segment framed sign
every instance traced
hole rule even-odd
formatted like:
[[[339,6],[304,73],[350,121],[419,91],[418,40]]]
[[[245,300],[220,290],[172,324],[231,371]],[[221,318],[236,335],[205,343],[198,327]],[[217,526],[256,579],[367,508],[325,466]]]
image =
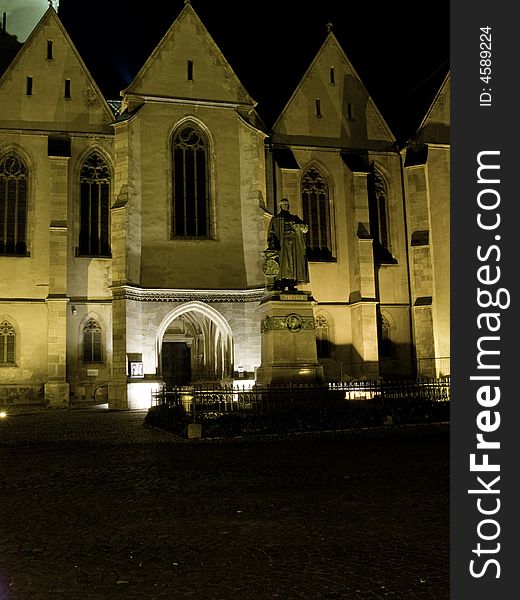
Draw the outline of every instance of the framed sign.
[[[144,378],[144,369],[143,362],[141,361],[129,361],[129,365],[130,377],[133,378]]]

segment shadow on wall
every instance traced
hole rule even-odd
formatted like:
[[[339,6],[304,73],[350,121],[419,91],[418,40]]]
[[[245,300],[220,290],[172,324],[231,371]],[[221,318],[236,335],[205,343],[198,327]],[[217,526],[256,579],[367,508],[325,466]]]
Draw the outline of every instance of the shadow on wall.
[[[380,355],[379,361],[365,361],[355,347],[351,344],[337,345],[330,343],[328,349],[318,348],[319,363],[323,366],[325,379],[329,381],[348,381],[352,379],[375,379],[379,377],[392,378],[415,378],[418,374],[416,362],[413,357],[413,347],[409,344],[399,344],[387,341],[384,355]],[[435,366],[439,360],[432,358],[429,363]],[[434,368],[430,376],[436,376]]]
[[[346,75],[344,79],[343,88],[342,111],[342,124],[340,138],[340,142],[343,147],[357,147],[366,148],[368,141],[368,129],[366,117],[368,98],[367,94],[363,86],[359,80],[351,75]]]

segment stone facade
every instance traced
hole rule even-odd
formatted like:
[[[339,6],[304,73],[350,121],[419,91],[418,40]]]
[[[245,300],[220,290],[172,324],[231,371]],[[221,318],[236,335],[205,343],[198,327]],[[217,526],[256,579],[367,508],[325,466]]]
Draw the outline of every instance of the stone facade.
[[[151,389],[164,383],[210,382],[254,379],[262,357],[260,302],[267,286],[261,263],[269,221],[281,198],[289,198],[292,211],[310,222],[310,282],[303,290],[312,293],[316,327],[304,329],[306,336],[317,336],[317,356],[326,380],[386,375],[447,374],[449,366],[449,78],[445,82],[411,144],[401,150],[332,31],[271,130],[261,123],[250,97],[189,2],[122,95],[121,107],[107,103],[51,6],[0,79],[0,186],[1,237],[0,324],[5,323],[0,360],[0,403],[43,402],[52,407],[74,402],[108,401],[113,408],[128,408],[150,400]],[[14,229],[23,239],[16,252],[9,248]],[[23,167],[16,177],[9,171],[13,155]]]
[[[419,375],[449,374],[450,338],[450,293],[449,289],[450,275],[450,185],[450,143],[449,132],[450,80],[447,76],[414,139],[403,153],[408,233],[410,250],[410,279],[413,329]]]

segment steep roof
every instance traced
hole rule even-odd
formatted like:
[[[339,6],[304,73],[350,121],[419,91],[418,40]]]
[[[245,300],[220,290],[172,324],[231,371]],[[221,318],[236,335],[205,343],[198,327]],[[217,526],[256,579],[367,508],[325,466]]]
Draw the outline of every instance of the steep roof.
[[[350,148],[363,148],[391,144],[395,143],[395,138],[333,32],[330,31],[314,59],[302,78],[273,127],[274,136],[279,142],[304,144],[309,143]]]
[[[272,125],[295,88],[299,78],[314,57],[323,40],[322,33],[325,22],[332,20],[335,24],[334,32],[356,68],[376,105],[399,141],[404,142],[415,133],[442,80],[439,75],[445,76],[449,53],[449,0],[439,0],[434,11],[425,20],[423,7],[414,0],[401,0],[398,7],[391,4],[342,3],[335,0],[323,0],[311,9],[295,1],[268,0],[245,10],[242,2],[231,0],[225,4],[200,1],[196,4],[198,11],[243,84],[259,102],[257,110],[267,125]],[[141,3],[122,9],[120,3],[97,0],[81,3],[76,0],[60,0],[59,15],[93,76],[108,99],[117,99],[121,90],[129,85],[157,45],[157,40],[183,9],[183,0],[155,3],[152,10]]]
[[[54,9],[50,6],[18,52],[0,79],[0,127],[18,127],[22,121],[26,127],[29,122],[34,129],[65,131],[87,131],[110,132],[108,125],[113,119],[113,114],[104,97],[88,70],[67,33]],[[70,92],[68,98],[65,93],[65,86],[68,79]],[[51,41],[52,51],[47,45]]]
[[[414,138],[425,143],[429,143],[450,144],[450,88],[451,76],[449,72],[445,78],[418,129]]]
[[[254,107],[256,103],[250,96],[191,5],[187,3],[127,88],[122,93],[126,95],[134,94],[181,99],[194,99],[212,102],[229,103]]]

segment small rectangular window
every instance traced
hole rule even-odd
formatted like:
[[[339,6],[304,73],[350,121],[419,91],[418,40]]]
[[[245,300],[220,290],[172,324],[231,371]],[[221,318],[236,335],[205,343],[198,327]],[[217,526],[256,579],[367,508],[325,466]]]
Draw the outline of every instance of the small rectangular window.
[[[30,96],[31,94],[32,96],[33,86],[33,78],[29,76],[27,76],[26,81],[26,95]]]
[[[347,105],[347,110],[348,120],[353,120],[353,116],[352,105],[353,104],[349,103]]]
[[[335,71],[334,67],[330,67],[330,82],[331,84],[335,84]]]
[[[316,99],[315,101],[316,113],[316,117],[322,117],[321,108],[321,101],[320,99]]]
[[[47,43],[47,58],[48,60],[53,59],[53,42],[52,40],[48,40]]]
[[[193,70],[194,64],[192,60],[188,60],[187,63],[187,78],[189,81],[193,81]]]
[[[71,98],[71,80],[69,79],[65,79],[64,96],[66,98]]]

